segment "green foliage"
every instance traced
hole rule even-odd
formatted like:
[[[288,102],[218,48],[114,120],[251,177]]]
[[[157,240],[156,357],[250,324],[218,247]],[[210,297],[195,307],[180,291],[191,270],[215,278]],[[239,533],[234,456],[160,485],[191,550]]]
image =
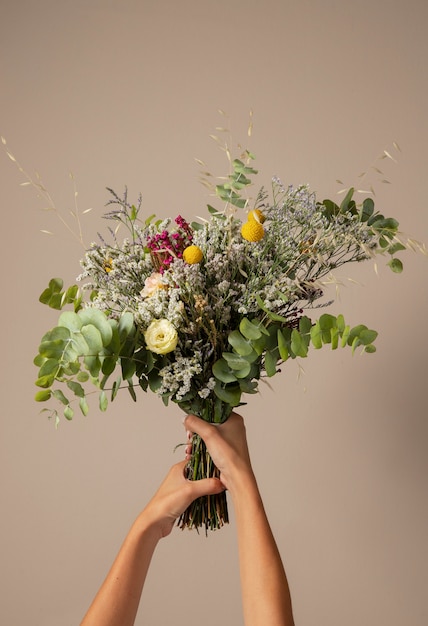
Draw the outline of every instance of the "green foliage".
[[[297,327],[291,328],[280,320],[268,320],[266,326],[257,320],[242,318],[239,329],[232,330],[227,339],[232,348],[232,352],[223,352],[222,357],[215,362],[212,369],[216,382],[214,392],[218,398],[236,407],[240,404],[242,393],[258,393],[258,380],[263,372],[270,378],[277,373],[279,365],[289,359],[306,358],[311,344],[317,350],[328,344],[333,349],[349,346],[353,353],[358,346],[362,346],[364,351],[371,353],[376,350],[373,344],[378,334],[364,325],[359,325],[352,328],[346,324],[342,315],[336,317],[330,314],[324,314],[314,323],[306,316],[301,316]]]
[[[387,264],[393,272],[399,273],[403,270],[403,265],[401,261],[393,256],[400,251],[405,250],[405,247],[397,238],[399,224],[397,220],[393,218],[387,218],[379,212],[375,212],[375,206],[373,198],[365,198],[360,208],[358,208],[353,197],[354,189],[350,188],[340,206],[328,199],[317,205],[322,208],[322,213],[330,220],[336,219],[340,215],[345,216],[347,215],[353,218],[357,217],[360,222],[365,222],[370,228],[372,235],[374,235],[376,242],[377,252],[390,254],[392,258]]]
[[[39,298],[40,302],[49,306],[57,310],[61,310],[65,305],[72,304],[76,312],[80,309],[82,300],[80,291],[77,285],[73,285],[66,290],[62,292],[63,285],[63,281],[60,277],[51,279],[47,288],[42,293]]]
[[[126,381],[131,396],[135,399],[135,393],[132,380],[136,371],[135,352],[138,347],[139,333],[134,323],[133,316],[130,312],[124,312],[118,320],[108,319],[102,311],[94,308],[80,309],[76,311],[68,311],[61,313],[57,326],[46,333],[41,340],[38,353],[34,361],[39,368],[36,386],[43,388],[35,396],[36,401],[44,402],[54,398],[64,406],[64,415],[68,420],[73,417],[74,411],[71,406],[72,397],[78,400],[79,406],[83,415],[87,415],[89,408],[83,384],[89,380],[99,391],[99,406],[102,411],[106,410],[108,403],[108,397],[105,390],[107,382],[115,370],[119,367],[120,373],[111,390],[111,401],[115,397],[122,381]],[[48,289],[44,291],[43,301],[51,306],[52,296],[61,292],[62,281],[57,279],[50,281]],[[62,389],[53,387],[58,383],[62,383]],[[72,395],[63,392],[64,386]],[[143,356],[139,351],[139,360]]]
[[[134,381],[145,391],[158,392],[162,384],[161,370],[167,362],[165,356],[155,354],[145,348],[131,313],[125,312],[117,319],[109,318],[99,309],[89,307],[60,313],[57,325],[43,336],[34,362],[39,368],[36,385],[42,389],[35,394],[36,401],[45,402],[53,398],[63,406],[64,417],[69,420],[74,416],[73,400],[77,401],[81,413],[86,416],[89,408],[84,384],[89,381],[98,391],[100,411],[106,411],[109,402],[114,400],[123,382],[133,400],[136,401]],[[264,324],[258,319],[242,318],[238,327],[228,334],[229,350],[224,350],[221,357],[213,364],[212,371],[215,381],[214,396],[219,404],[216,410],[220,421],[235,407],[240,405],[242,394],[253,394],[258,392],[258,381],[263,374],[269,377],[275,376],[280,364],[290,359],[307,357],[310,345],[316,350],[328,344],[333,348],[350,346],[353,353],[359,345],[368,353],[376,351],[373,342],[378,334],[361,324],[353,328],[345,324],[343,317],[324,314],[314,323],[306,316],[301,317],[296,327],[291,328],[285,318],[270,312],[258,297],[258,303],[265,316]],[[194,388],[178,403],[183,409],[200,414],[206,407]],[[62,291],[61,279],[53,279],[42,295],[45,303],[51,306],[52,296],[69,293],[68,304],[76,304],[70,295],[78,292]],[[114,373],[116,377],[108,390],[107,385]],[[163,394],[164,403],[168,404],[169,394]],[[68,299],[60,295],[63,303]],[[56,410],[52,414],[58,419]]]
[[[241,197],[241,191],[247,186],[251,184],[251,179],[247,176],[257,174],[257,171],[248,164],[254,157],[254,156],[246,150],[247,164],[245,164],[241,159],[235,159],[232,163],[233,173],[227,177],[227,182],[221,185],[216,185],[216,194],[224,202],[229,203],[241,209],[245,208],[247,204],[247,200]],[[208,207],[210,211],[213,207]]]

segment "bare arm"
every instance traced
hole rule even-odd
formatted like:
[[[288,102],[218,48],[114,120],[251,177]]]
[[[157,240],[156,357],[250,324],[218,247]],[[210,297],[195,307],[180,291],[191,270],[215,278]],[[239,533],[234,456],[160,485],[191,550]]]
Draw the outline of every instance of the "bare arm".
[[[226,423],[219,425],[211,425],[194,416],[188,416],[185,421],[186,428],[191,432],[195,432],[203,438],[214,461],[221,473],[220,478],[229,491],[235,506],[238,542],[244,619],[246,626],[294,626],[289,588],[281,558],[268,521],[250,461],[243,418],[233,413]]]
[[[80,626],[133,626],[137,612],[142,591],[153,553],[159,540],[170,533],[176,519],[192,501],[202,495],[218,493],[225,489],[218,479],[209,479],[193,482],[184,479],[184,468],[186,460],[173,466],[156,494],[134,522],[107,576],[83,620]]]

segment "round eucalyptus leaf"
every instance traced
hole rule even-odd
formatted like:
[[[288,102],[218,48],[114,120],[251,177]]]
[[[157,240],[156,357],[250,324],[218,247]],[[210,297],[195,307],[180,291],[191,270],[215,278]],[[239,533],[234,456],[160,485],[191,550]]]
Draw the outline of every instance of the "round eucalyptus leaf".
[[[95,325],[88,324],[81,327],[81,333],[88,347],[86,354],[97,355],[103,350],[103,343],[101,334],[97,327],[93,326]]]
[[[222,384],[217,382],[214,388],[214,392],[217,397],[224,402],[232,406],[237,406],[240,402],[241,394],[241,390],[239,386],[228,386],[224,387]]]
[[[87,325],[91,324],[97,328],[101,334],[102,340],[104,346],[108,346],[112,338],[113,331],[107,319],[105,314],[101,311],[92,307],[91,307],[80,310],[78,314],[81,319],[83,325]]]
[[[82,326],[82,321],[78,314],[71,311],[64,311],[59,317],[58,322],[58,326],[65,327],[72,331],[79,331]]]
[[[224,383],[231,383],[236,381],[236,376],[231,370],[227,362],[223,358],[218,360],[214,364],[212,368],[212,372],[215,378]]]
[[[239,328],[240,331],[245,338],[251,340],[255,340],[260,338],[262,334],[260,328],[253,323],[247,318],[243,318],[240,323]]]
[[[228,336],[228,341],[239,355],[244,356],[248,355],[252,353],[253,349],[251,345],[243,335],[237,330],[233,330]],[[258,335],[261,336],[261,333]]]

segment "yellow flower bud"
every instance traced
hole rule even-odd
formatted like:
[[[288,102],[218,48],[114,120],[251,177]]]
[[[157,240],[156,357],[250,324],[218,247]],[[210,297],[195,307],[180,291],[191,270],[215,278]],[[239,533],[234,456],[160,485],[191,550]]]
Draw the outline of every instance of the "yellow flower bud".
[[[260,241],[263,237],[265,232],[263,226],[258,221],[252,220],[254,221],[248,221],[242,225],[241,230],[241,234],[244,239],[250,242],[256,242]]]
[[[259,224],[263,224],[266,219],[265,215],[263,213],[260,209],[256,209],[251,211],[248,213],[248,221],[255,221],[261,223]]]
[[[191,246],[186,247],[183,253],[183,259],[186,263],[191,264],[196,264],[203,260],[203,255],[202,251],[198,246],[194,245],[189,245]]]

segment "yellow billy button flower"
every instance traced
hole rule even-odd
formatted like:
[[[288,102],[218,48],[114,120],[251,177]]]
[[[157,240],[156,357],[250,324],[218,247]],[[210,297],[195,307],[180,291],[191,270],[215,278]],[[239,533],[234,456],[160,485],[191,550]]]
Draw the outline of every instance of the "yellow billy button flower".
[[[194,245],[190,245],[184,249],[183,254],[183,259],[186,263],[191,264],[196,264],[201,262],[203,258],[203,252],[198,246]]]
[[[251,210],[248,214],[248,221],[255,221],[261,223],[259,224],[263,224],[266,219],[265,215],[263,213],[260,209],[253,209],[255,210]]]
[[[104,271],[107,273],[109,273],[113,268],[113,262],[111,258],[107,258],[109,259],[105,259],[103,266]]]
[[[262,224],[255,220],[251,220],[253,221],[248,221],[242,225],[241,230],[241,234],[244,239],[250,242],[256,242],[260,241],[263,237],[265,232]]]

